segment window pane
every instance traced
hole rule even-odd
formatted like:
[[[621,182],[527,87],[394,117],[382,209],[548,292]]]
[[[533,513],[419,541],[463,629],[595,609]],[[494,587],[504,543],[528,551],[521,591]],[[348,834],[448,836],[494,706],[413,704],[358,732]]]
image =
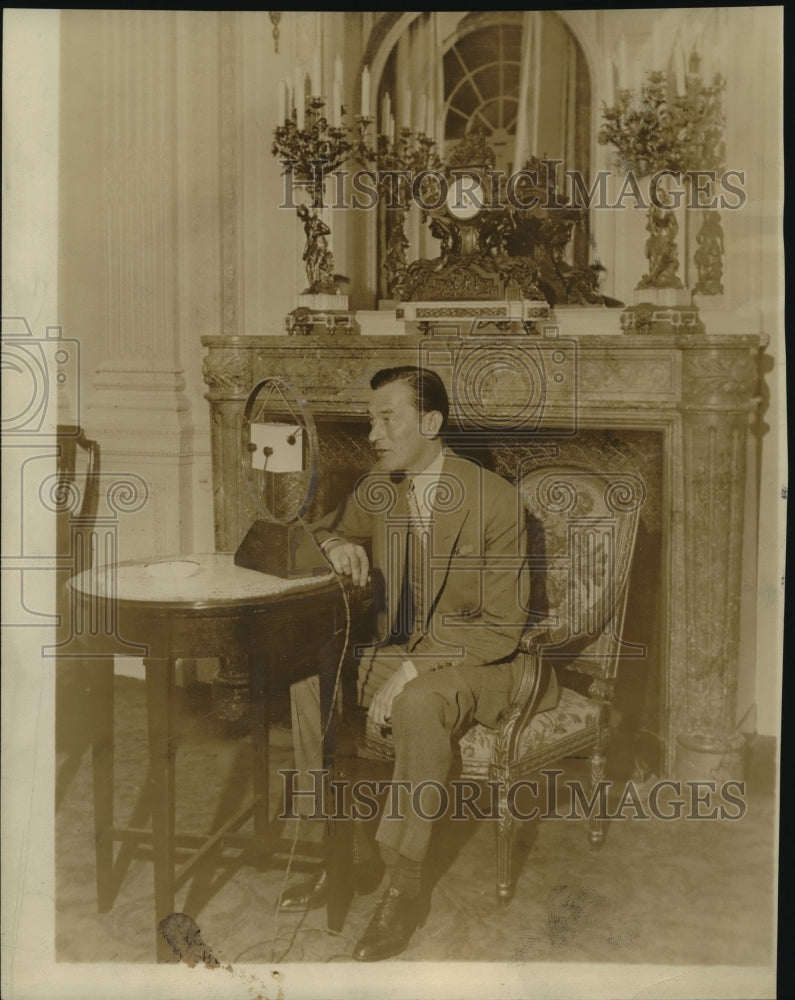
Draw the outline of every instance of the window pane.
[[[456,44],[467,66],[473,68],[485,62],[498,62],[502,56],[501,35],[492,28],[485,28],[467,35]]]
[[[500,64],[488,64],[477,70],[473,75],[475,84],[483,99],[485,100],[498,95],[503,92],[503,88],[502,83],[503,79]]]
[[[480,103],[480,100],[469,82],[465,80],[456,91],[451,102],[451,106],[465,113],[467,116],[471,116]]]

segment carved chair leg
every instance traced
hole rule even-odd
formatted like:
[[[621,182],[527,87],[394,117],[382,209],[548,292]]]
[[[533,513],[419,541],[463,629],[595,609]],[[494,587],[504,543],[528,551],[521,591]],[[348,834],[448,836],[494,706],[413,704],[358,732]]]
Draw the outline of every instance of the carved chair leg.
[[[604,780],[606,758],[604,752],[605,748],[599,746],[590,754],[590,791],[593,796],[600,782]],[[601,799],[588,817],[588,830],[589,842],[594,849],[600,847],[604,839],[604,820],[600,818],[601,808]]]
[[[516,821],[507,808],[507,797],[504,793],[499,795],[499,818],[496,832],[497,838],[497,879],[496,890],[498,902],[502,905],[507,905],[513,896],[514,888],[512,874],[513,843]]]

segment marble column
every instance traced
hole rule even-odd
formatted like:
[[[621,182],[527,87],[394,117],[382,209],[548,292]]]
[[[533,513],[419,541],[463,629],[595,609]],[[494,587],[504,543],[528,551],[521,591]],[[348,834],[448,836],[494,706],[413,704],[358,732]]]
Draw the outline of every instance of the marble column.
[[[252,385],[251,353],[237,349],[234,336],[219,340],[204,360],[203,372],[208,391],[206,395],[211,411],[212,474],[215,503],[215,551],[235,551],[254,517],[242,475],[240,434],[243,406]],[[248,717],[248,694],[249,678],[248,663],[236,657],[222,657],[213,680],[213,701],[216,718],[228,725],[243,724]]]
[[[744,740],[737,728],[737,682],[739,663],[741,583],[747,436],[750,416],[757,406],[757,350],[724,351],[714,347],[683,350],[683,466],[685,547],[684,564],[674,568],[685,589],[685,701],[680,703],[675,763],[676,777],[722,781],[742,777]]]
[[[235,338],[213,338],[213,346],[204,360],[203,373],[208,389],[206,395],[211,411],[211,441],[213,461],[213,492],[215,500],[215,543],[217,551],[235,551],[255,515],[248,504],[241,469],[240,432],[244,403],[253,385],[252,364],[252,352],[239,348]]]

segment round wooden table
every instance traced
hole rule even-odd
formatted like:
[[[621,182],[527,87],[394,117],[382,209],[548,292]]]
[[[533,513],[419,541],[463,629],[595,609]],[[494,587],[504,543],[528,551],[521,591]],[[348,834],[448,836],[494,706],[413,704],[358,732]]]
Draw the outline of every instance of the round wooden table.
[[[215,553],[171,557],[93,567],[73,577],[67,584],[71,602],[72,637],[67,645],[79,649],[86,666],[87,685],[92,702],[91,729],[98,907],[101,913],[111,909],[117,889],[113,877],[113,843],[118,840],[151,843],[154,861],[156,947],[159,961],[174,958],[158,926],[174,909],[175,891],[208,851],[247,839],[263,855],[274,853],[275,833],[268,814],[269,766],[266,691],[272,665],[273,637],[289,622],[306,623],[307,634],[320,641],[321,710],[327,725],[323,760],[333,765],[335,732],[332,704],[338,659],[337,625],[341,604],[340,585],[332,572],[309,578],[283,579],[235,566],[232,555]],[[175,672],[177,658],[223,656],[246,658],[250,667],[251,731],[254,755],[253,801],[211,835],[178,835],[175,826]],[[120,654],[144,657],[152,821],[151,830],[113,827],[113,657]],[[344,904],[331,895],[328,912],[329,928],[340,931],[344,917]],[[253,839],[234,833],[253,814]],[[193,848],[189,858],[176,868],[176,849]]]

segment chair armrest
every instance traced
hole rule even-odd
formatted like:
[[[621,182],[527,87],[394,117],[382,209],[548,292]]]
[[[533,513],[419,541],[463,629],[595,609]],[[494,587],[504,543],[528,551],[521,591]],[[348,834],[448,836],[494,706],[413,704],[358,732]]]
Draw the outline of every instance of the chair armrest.
[[[526,628],[521,637],[519,645],[519,651],[527,653],[535,653],[539,651],[541,647],[550,641],[550,630],[558,626],[558,619],[553,616],[548,616],[535,622]]]
[[[548,688],[552,667],[541,655],[541,646],[549,637],[548,631],[538,632],[538,641],[532,641],[533,648],[529,651],[524,648],[524,636],[519,655],[523,657],[522,675],[517,695],[499,722],[498,737],[499,755],[507,764],[515,759],[518,740],[535,713],[536,707]]]

